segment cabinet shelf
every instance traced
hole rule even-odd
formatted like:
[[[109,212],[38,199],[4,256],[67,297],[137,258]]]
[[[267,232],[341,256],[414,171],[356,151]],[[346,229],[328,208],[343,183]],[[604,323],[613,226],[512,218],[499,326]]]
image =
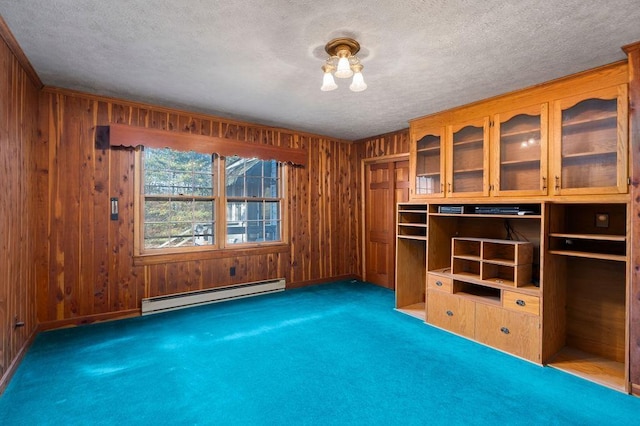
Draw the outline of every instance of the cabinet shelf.
[[[625,391],[625,364],[582,351],[571,347],[564,347],[554,356],[548,364],[549,366],[576,376],[587,379],[619,391]]]
[[[540,163],[540,159],[526,159],[524,160],[518,160],[502,161],[499,163],[503,166],[508,166],[527,165],[531,165],[533,166],[537,164],[539,165]]]
[[[552,254],[564,256],[577,257],[596,259],[617,261],[624,262],[626,261],[626,256],[622,255],[611,254],[599,253],[595,253],[579,251],[561,250],[550,250],[549,253]]]
[[[626,242],[626,236],[622,235],[593,234],[587,234],[565,233],[549,233],[550,238],[551,237],[565,238],[572,239],[577,239],[596,240],[605,241]]]
[[[460,174],[475,173],[482,172],[485,170],[482,168],[470,168],[466,169],[458,169],[453,171],[454,175],[456,174]]]
[[[465,140],[453,142],[453,146],[460,146],[476,144],[480,144],[484,143],[484,140],[480,138],[481,139],[475,139]]]
[[[433,172],[431,173],[416,173],[416,176],[419,177],[429,177],[440,176],[440,172]]]
[[[528,135],[534,135],[538,137],[539,139],[540,132],[540,128],[533,128],[529,129],[524,129],[515,131],[511,131],[499,134],[501,138],[509,138],[517,136]]]
[[[421,153],[435,153],[439,152],[441,148],[438,146],[434,147],[417,148],[416,152]]]
[[[425,210],[409,210],[401,209],[403,210],[398,210],[398,213],[420,213],[425,214],[429,211]]]
[[[426,304],[421,302],[396,308],[399,311],[403,313],[420,319],[425,320],[426,310]]]
[[[597,115],[593,115],[588,118],[571,120],[562,122],[562,127],[565,128],[577,127],[582,125],[599,123],[600,122],[605,122],[609,120],[614,122],[617,121],[617,111],[604,113]]]
[[[616,156],[618,152],[614,151],[597,151],[593,152],[582,152],[562,155],[562,159],[573,159],[588,158],[602,156],[600,157],[609,156]]]
[[[426,236],[414,235],[398,235],[397,238],[400,239],[411,240],[415,240],[426,241],[427,239],[427,237]]]

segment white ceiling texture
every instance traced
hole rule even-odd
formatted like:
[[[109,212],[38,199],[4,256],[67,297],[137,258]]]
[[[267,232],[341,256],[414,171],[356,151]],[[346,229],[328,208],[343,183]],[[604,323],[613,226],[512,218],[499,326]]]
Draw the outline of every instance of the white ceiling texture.
[[[640,0],[354,0],[342,2],[319,0],[0,0],[0,12],[45,85],[72,89],[241,120],[353,140],[406,128],[411,119],[627,58],[620,47],[640,40]],[[334,37],[352,36],[363,46],[359,55],[368,89],[357,94],[347,89],[350,81],[337,79],[338,89],[331,92],[320,92],[325,44]]]

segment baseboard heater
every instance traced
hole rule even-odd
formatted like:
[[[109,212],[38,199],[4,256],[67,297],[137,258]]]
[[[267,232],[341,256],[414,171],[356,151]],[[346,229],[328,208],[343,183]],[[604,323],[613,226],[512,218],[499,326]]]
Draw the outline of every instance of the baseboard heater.
[[[142,315],[146,315],[207,304],[271,293],[277,292],[285,290],[285,279],[276,279],[272,280],[261,281],[242,284],[188,292],[142,299]]]

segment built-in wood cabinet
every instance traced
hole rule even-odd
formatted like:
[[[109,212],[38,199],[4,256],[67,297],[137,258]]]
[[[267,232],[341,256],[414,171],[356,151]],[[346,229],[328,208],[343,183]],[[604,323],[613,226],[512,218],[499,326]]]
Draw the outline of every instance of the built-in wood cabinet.
[[[419,268],[425,268],[422,293],[408,276],[422,277],[423,270],[408,269],[404,280],[411,289],[412,299],[401,302],[421,303],[419,316],[429,324],[536,363],[548,365],[627,393],[632,389],[630,369],[637,365],[637,344],[629,342],[633,279],[631,229],[638,217],[632,210],[637,200],[630,198],[629,159],[634,157],[629,145],[629,75],[624,63],[613,65],[410,121],[412,177],[415,181],[409,200],[423,203],[420,208],[427,210],[425,245],[398,249],[398,265],[419,252]]]
[[[445,164],[444,146],[445,128],[436,128],[420,131],[411,145],[410,152],[410,175],[412,175],[410,193],[414,198],[444,197],[445,188],[444,182]]]
[[[489,117],[454,124],[447,126],[446,163],[446,196],[451,197],[477,197],[489,195]]]
[[[629,204],[625,202],[553,202],[493,205],[484,201],[460,203],[461,210],[444,203],[418,204],[398,204],[397,309],[422,319],[429,324],[533,362],[551,366],[621,391],[629,391],[628,293],[629,289]]]
[[[628,189],[628,150],[627,146],[628,132],[628,106],[627,84],[622,84],[611,87],[554,101],[554,193],[559,195],[627,193]]]
[[[499,196],[515,196],[546,195],[548,187],[547,181],[548,115],[548,104],[545,103],[508,112],[493,115],[492,149],[491,156],[492,194]]]

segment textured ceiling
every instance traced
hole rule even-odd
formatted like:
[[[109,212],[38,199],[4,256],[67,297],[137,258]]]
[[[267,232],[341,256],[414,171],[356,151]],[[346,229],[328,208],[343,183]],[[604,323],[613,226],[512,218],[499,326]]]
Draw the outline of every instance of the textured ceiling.
[[[0,0],[0,12],[45,85],[49,85],[150,103],[353,140],[406,128],[410,119],[620,60],[626,58],[619,47],[640,40],[640,0],[420,0],[356,0],[337,2],[321,0],[220,1],[210,0]],[[348,90],[349,80],[337,80],[340,89],[330,92],[320,92],[325,43],[337,36],[352,36],[360,42],[363,73],[369,89],[358,94]]]

